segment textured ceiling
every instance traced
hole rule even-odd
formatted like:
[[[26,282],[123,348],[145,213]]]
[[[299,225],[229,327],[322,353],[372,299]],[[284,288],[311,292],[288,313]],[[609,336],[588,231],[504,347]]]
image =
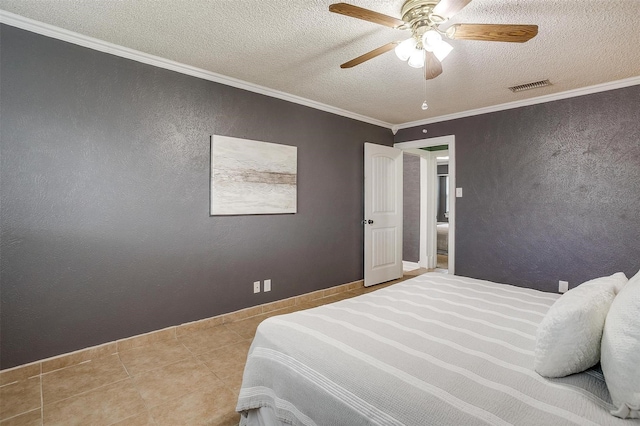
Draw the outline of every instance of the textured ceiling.
[[[409,33],[328,12],[331,0],[187,0],[0,0],[0,9],[88,36],[307,99],[395,125],[584,87],[628,78],[640,76],[640,0],[474,0],[442,28],[452,23],[510,23],[539,25],[539,36],[524,44],[453,40],[454,51],[443,62],[444,74],[426,83],[426,96],[430,107],[426,112],[419,108],[425,98],[425,85],[421,70],[412,69],[390,52],[351,69],[341,70],[340,64],[389,42],[408,38]],[[399,18],[403,0],[349,0],[352,4]],[[514,94],[506,87],[550,78],[552,86]]]

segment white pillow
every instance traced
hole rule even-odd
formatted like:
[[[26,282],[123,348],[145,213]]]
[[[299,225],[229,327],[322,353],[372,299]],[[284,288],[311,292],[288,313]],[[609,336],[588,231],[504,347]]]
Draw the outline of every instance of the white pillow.
[[[549,310],[538,327],[536,340],[534,369],[541,375],[547,377],[561,377],[583,371],[598,363],[600,359],[600,348],[603,329],[606,317],[616,293],[616,288],[622,287],[628,281],[624,273],[617,273],[611,276],[599,278],[588,281],[568,291],[556,301]]]
[[[611,414],[623,418],[640,418],[640,271],[622,289],[615,299],[607,316],[602,339],[602,351],[601,364],[606,383],[616,409]]]

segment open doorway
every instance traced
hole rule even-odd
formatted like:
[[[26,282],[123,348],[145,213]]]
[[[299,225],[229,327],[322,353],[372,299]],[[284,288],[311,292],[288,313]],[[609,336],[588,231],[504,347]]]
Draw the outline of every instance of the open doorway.
[[[437,256],[436,267],[438,269],[448,270],[448,252],[449,220],[450,208],[449,193],[449,162],[448,145],[446,149],[435,151],[437,168],[436,187],[436,236],[437,240],[436,247]]]
[[[399,143],[395,144],[394,147],[401,149],[406,153],[420,156],[420,242],[418,267],[432,269],[438,268],[451,274],[455,274],[455,137],[451,135],[442,137]],[[438,251],[438,225],[440,221],[442,238],[447,243],[441,243],[440,257]],[[445,163],[446,156],[446,176],[442,173],[438,174],[438,166]],[[439,191],[440,181],[443,176],[444,189]],[[438,204],[439,194],[445,198],[442,203]],[[446,212],[446,220],[438,220],[444,218]],[[442,217],[438,216],[441,209]]]

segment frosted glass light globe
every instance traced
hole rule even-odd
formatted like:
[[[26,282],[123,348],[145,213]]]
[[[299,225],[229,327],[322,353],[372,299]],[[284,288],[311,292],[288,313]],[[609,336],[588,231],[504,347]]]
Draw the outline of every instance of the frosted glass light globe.
[[[413,53],[411,55],[408,61],[409,66],[416,68],[421,68],[424,66],[425,58],[425,52],[421,49],[415,49]]]
[[[430,52],[434,51],[442,41],[442,38],[440,34],[434,30],[429,30],[423,34],[422,40],[424,49]]]
[[[416,40],[412,37],[402,42],[396,46],[394,50],[399,59],[403,61],[407,61],[416,48]]]

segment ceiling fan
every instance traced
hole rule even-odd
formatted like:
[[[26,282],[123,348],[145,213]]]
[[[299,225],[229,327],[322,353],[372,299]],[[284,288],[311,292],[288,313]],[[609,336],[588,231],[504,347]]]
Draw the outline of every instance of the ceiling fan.
[[[407,0],[402,7],[401,12],[402,20],[370,10],[345,3],[338,3],[328,6],[331,12],[402,30],[410,30],[413,36],[402,42],[392,42],[364,54],[341,65],[341,68],[350,68],[376,57],[393,49],[401,60],[407,61],[410,66],[425,69],[425,80],[434,79],[442,73],[441,61],[454,48],[442,39],[442,35],[453,40],[470,40],[512,42],[524,43],[538,34],[538,25],[494,24],[455,24],[442,31],[440,27],[473,0]]]

